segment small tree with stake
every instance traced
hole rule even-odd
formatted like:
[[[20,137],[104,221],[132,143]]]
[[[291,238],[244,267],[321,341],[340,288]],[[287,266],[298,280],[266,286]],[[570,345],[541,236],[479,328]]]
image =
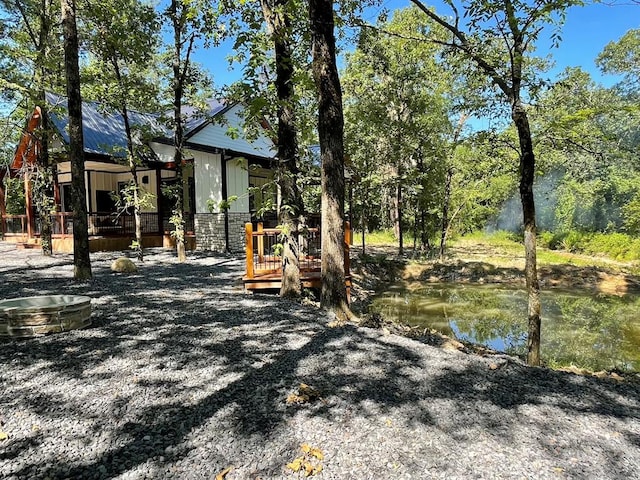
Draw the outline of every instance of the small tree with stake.
[[[523,212],[525,255],[525,274],[528,297],[528,323],[527,362],[531,365],[540,365],[540,302],[536,255],[536,227],[533,185],[535,170],[535,157],[525,97],[526,93],[535,93],[536,75],[531,69],[528,54],[545,26],[561,24],[566,9],[581,2],[577,0],[541,0],[534,2],[522,0],[473,0],[458,4],[453,0],[446,1],[452,11],[452,16],[448,17],[438,14],[420,0],[411,0],[423,13],[444,28],[448,36],[424,38],[449,48],[475,64],[478,69],[488,76],[499,91],[504,102],[509,106],[511,119],[517,130],[519,143],[520,194]],[[556,43],[560,41],[559,34],[553,33],[552,38]]]

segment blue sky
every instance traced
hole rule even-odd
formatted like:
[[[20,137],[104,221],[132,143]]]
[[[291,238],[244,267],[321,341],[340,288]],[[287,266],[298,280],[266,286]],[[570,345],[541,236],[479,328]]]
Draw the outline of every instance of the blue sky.
[[[617,81],[615,77],[603,76],[598,70],[595,64],[595,58],[609,42],[617,40],[630,29],[640,28],[640,4],[629,3],[617,5],[593,4],[582,7],[572,7],[567,13],[566,21],[561,34],[563,40],[558,49],[550,49],[548,45],[548,33],[543,32],[539,46],[539,56],[551,54],[556,64],[549,74],[552,79],[568,66],[581,67],[592,74],[593,78],[608,87]],[[195,58],[207,68],[213,75],[216,86],[220,87],[241,78],[241,67],[237,65],[231,71],[225,58],[230,51],[233,42],[228,42],[214,49],[198,51]],[[405,7],[410,4],[408,0],[386,0],[382,7],[391,10]],[[365,18],[373,24],[381,8],[373,8],[366,11]],[[447,10],[438,8],[438,2],[425,1],[427,5],[434,4],[439,12],[447,14]]]

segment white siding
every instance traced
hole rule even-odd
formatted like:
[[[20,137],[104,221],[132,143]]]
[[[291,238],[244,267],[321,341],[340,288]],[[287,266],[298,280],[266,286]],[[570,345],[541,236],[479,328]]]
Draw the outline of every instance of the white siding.
[[[149,145],[154,152],[158,157],[161,162],[166,163],[170,163],[174,161],[175,150],[173,146],[158,143],[154,142],[150,142]]]
[[[239,198],[232,203],[229,212],[238,213],[245,213],[249,212],[249,208],[248,189],[249,185],[248,178],[248,163],[246,159],[238,158],[227,160],[227,187],[228,197],[235,196]]]
[[[221,155],[194,151],[195,198],[196,213],[209,213],[209,209],[207,203],[208,199],[219,203],[222,199],[221,191],[222,189],[221,178]]]
[[[188,141],[194,144],[211,146],[244,154],[269,158],[275,156],[275,152],[273,142],[264,134],[259,135],[255,140],[251,141],[246,140],[242,126],[243,120],[239,114],[242,108],[240,105],[236,105],[223,115],[224,122],[220,123],[216,122],[210,123],[201,130],[189,138]],[[237,138],[233,138],[227,134],[230,128],[238,134]]]

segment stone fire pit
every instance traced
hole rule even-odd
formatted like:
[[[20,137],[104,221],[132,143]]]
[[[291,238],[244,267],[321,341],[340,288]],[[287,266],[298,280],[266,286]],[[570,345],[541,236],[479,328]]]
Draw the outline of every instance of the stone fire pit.
[[[0,301],[0,336],[29,337],[87,327],[91,322],[91,298],[87,296],[73,295],[48,295],[44,296],[24,297]]]

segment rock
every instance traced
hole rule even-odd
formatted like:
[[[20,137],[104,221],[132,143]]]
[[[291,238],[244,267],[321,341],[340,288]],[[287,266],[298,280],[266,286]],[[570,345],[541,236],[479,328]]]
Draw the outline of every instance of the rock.
[[[364,316],[360,322],[360,326],[371,328],[381,328],[383,325],[383,319],[379,312],[374,312]]]
[[[138,271],[137,266],[129,259],[125,257],[120,257],[114,261],[111,265],[111,271],[119,273],[134,273]]]

